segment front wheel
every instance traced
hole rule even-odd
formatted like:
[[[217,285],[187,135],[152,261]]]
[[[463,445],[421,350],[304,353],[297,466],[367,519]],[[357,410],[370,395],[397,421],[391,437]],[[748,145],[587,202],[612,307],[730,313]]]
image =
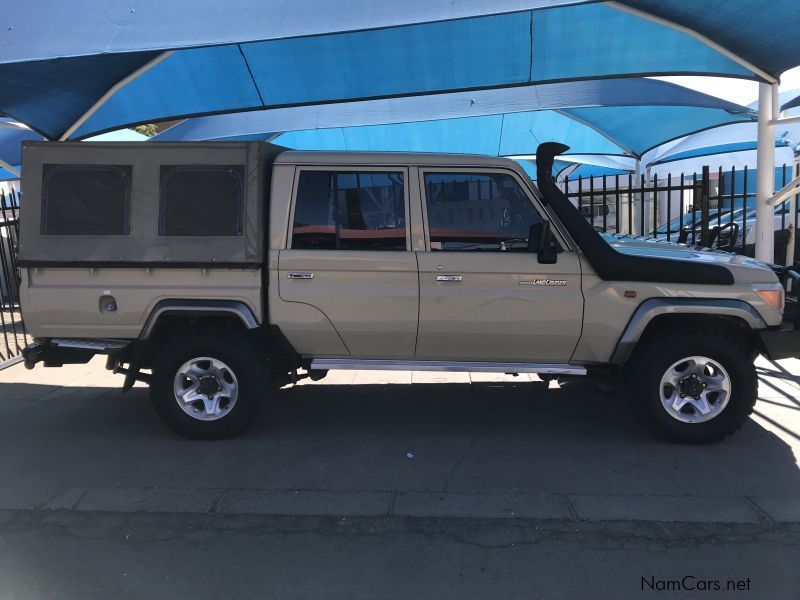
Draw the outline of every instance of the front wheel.
[[[757,377],[753,363],[746,347],[739,338],[710,330],[659,331],[643,341],[636,349],[636,357],[628,366],[627,397],[633,411],[649,428],[674,441],[693,443],[706,443],[719,440],[739,429],[752,412],[757,396]]]
[[[239,433],[252,422],[267,390],[267,367],[262,353],[243,337],[220,329],[207,328],[178,335],[159,350],[154,364],[151,385],[151,398],[158,413],[173,430],[186,437],[197,439],[215,439],[229,437]]]

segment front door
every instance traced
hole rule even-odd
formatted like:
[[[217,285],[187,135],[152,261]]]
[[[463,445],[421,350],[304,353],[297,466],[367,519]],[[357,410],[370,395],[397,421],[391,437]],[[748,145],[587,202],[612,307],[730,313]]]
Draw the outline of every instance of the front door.
[[[296,193],[288,249],[279,253],[279,292],[281,300],[311,305],[322,312],[338,333],[351,357],[412,359],[416,340],[418,309],[418,274],[415,253],[411,251],[409,241],[407,169],[393,168],[368,169],[363,167],[338,169],[308,167],[298,169],[295,184]]]
[[[543,214],[518,174],[504,170],[458,169],[426,169],[420,173],[424,207],[426,211],[426,251],[418,253],[420,277],[420,314],[416,356],[420,359],[503,362],[567,363],[573,353],[581,332],[583,306],[580,261],[575,252],[568,249],[562,239],[556,264],[539,264],[536,253],[528,250],[530,226],[543,221]]]

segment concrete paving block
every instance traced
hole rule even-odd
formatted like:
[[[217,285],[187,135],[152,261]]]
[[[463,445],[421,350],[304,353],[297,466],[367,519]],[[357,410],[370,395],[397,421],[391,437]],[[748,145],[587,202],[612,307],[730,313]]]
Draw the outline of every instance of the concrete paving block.
[[[410,384],[412,376],[410,371],[374,370],[360,370],[355,373],[353,384]]]
[[[800,522],[800,498],[794,497],[787,498],[769,497],[763,497],[759,498],[753,498],[754,503],[772,519],[777,522]]]
[[[221,490],[185,489],[153,488],[89,488],[77,504],[76,509],[82,511],[139,512],[198,513],[209,513],[222,495]]]
[[[380,492],[299,491],[237,490],[227,492],[217,508],[217,512],[229,514],[292,515],[315,516],[333,515],[338,516],[378,516],[387,515],[392,494]]]
[[[32,487],[0,486],[0,510],[32,510],[37,508],[59,493],[59,489],[52,487]]]
[[[411,374],[411,383],[416,384],[434,384],[438,383],[459,384],[468,384],[471,382],[470,377],[470,373],[464,372],[449,372],[427,371],[413,371]]]
[[[421,492],[407,492],[397,494],[393,511],[396,516],[474,518],[517,518],[540,519],[569,519],[571,515],[565,497],[554,495],[499,494],[433,493]]]
[[[74,510],[76,507],[79,501],[86,492],[85,488],[74,488],[69,488],[60,493],[40,508],[47,510]]]
[[[637,521],[750,523],[759,522],[759,516],[743,497],[665,496],[624,495],[616,496],[594,495],[569,495],[579,519],[594,521],[611,521],[630,520]]]

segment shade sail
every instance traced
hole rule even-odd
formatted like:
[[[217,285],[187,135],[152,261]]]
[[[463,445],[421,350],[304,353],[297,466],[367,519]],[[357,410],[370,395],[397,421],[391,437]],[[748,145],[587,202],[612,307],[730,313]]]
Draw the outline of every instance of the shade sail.
[[[343,4],[317,0],[234,0],[224,3],[196,0],[189,11],[179,0],[108,0],[100,5],[90,0],[66,3],[44,0],[7,6],[0,36],[0,75],[5,83],[0,109],[54,139],[69,131],[76,138],[136,123],[212,113],[526,85],[543,82],[651,74],[711,74],[768,78],[798,59],[792,46],[781,39],[778,44],[769,33],[800,23],[800,17],[789,0],[775,0],[768,11],[748,0],[707,0],[703,4],[630,0],[625,5],[671,14],[678,24],[700,27],[708,40],[631,12],[623,5],[614,3],[525,0],[446,2],[442,0],[398,2],[360,0]],[[715,25],[736,19],[736,56],[721,50],[712,42],[729,34]],[[85,122],[73,132],[74,124],[85,116]],[[104,103],[88,116],[99,99]]]
[[[644,79],[624,79],[544,84],[528,87],[306,107],[275,109],[188,119],[154,137],[154,141],[273,139],[275,135],[284,132],[276,143],[293,148],[311,150],[380,150],[473,153],[495,155],[532,154],[541,141],[557,140],[570,146],[572,154],[617,154],[637,156],[653,146],[694,131],[729,123],[754,120],[756,114],[740,106],[666,82]]]
[[[21,145],[23,141],[32,140],[40,141],[42,139],[39,134],[13,121],[6,119],[0,119],[0,161],[6,165],[17,167],[21,162]],[[18,176],[14,176],[10,178],[15,178]]]
[[[753,123],[739,123],[701,132],[688,136],[665,152],[657,154],[648,164],[652,166],[668,162],[723,154],[757,150],[757,125]],[[780,125],[775,127],[775,144],[777,148],[784,147],[795,148],[800,142],[800,125]]]
[[[788,111],[800,108],[800,90],[792,90],[791,92],[787,92],[783,98],[780,98],[780,102],[782,102],[780,109],[782,111]],[[788,100],[784,99],[788,96]]]
[[[571,179],[576,179],[580,177],[596,177],[632,174],[636,172],[636,161],[629,157],[594,155],[576,155],[565,156],[555,168],[559,178],[567,176]]]
[[[0,119],[0,180],[10,180],[19,178],[19,174],[2,167],[9,166],[19,171],[22,160],[21,154],[23,141],[42,141],[42,136],[36,132],[14,121],[7,119]],[[148,137],[129,129],[117,130],[89,138],[85,141],[145,141]]]

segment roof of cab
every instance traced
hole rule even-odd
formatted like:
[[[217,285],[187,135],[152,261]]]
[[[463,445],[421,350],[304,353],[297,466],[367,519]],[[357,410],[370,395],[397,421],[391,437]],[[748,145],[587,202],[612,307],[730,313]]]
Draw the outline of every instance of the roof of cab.
[[[274,164],[332,165],[342,165],[375,166],[388,165],[397,166],[408,165],[423,166],[428,165],[454,167],[474,167],[478,166],[489,167],[516,168],[518,163],[510,159],[479,155],[432,153],[395,152],[377,152],[305,151],[288,150],[278,154]]]

